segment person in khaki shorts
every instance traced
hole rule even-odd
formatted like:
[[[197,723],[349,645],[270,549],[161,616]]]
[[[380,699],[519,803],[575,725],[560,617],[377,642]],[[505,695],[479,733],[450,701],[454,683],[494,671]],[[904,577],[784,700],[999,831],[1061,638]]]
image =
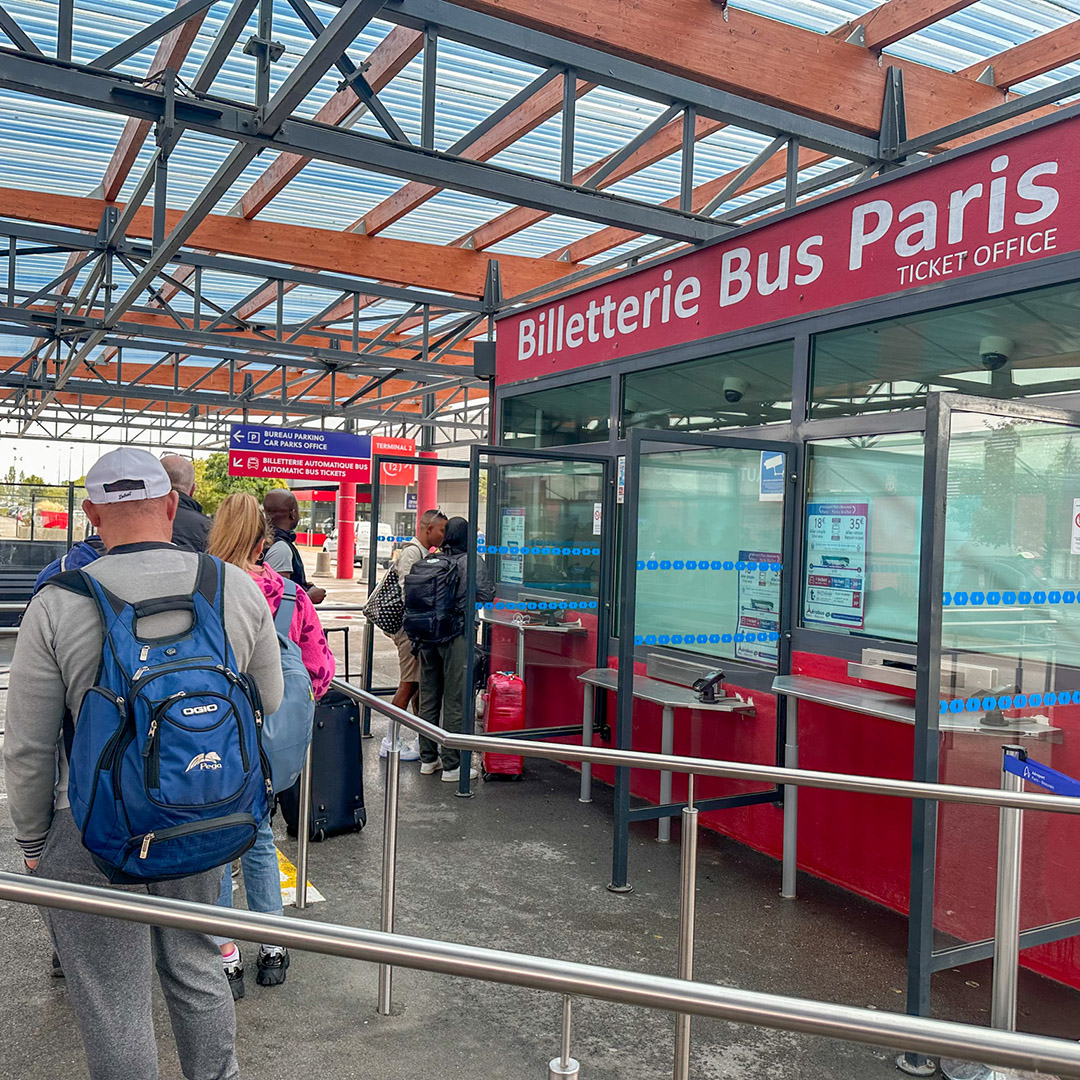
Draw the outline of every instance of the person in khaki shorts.
[[[440,547],[443,541],[448,518],[437,509],[428,509],[420,515],[416,533],[397,557],[396,568],[404,599],[405,579],[415,564],[429,554],[430,549]],[[413,653],[413,644],[402,628],[393,638],[398,651],[399,663],[399,685],[391,702],[396,706],[406,710],[417,695],[419,688],[419,657]],[[426,763],[421,765],[421,772],[429,776],[436,771],[436,767],[427,767]]]

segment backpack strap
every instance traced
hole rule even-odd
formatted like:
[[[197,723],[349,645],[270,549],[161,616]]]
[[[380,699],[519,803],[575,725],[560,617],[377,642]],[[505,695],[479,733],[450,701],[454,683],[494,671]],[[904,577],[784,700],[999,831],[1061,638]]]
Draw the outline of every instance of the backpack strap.
[[[274,627],[280,637],[288,639],[292,620],[297,600],[297,584],[291,580],[283,579],[285,588],[277,610],[274,615]]]

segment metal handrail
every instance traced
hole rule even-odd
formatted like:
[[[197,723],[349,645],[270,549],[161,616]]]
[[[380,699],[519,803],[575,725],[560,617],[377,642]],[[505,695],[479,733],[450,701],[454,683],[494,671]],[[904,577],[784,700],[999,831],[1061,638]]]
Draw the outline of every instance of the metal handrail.
[[[782,784],[947,802],[1080,814],[1080,799],[1046,794],[1004,791],[1000,789],[920,782],[672,755],[561,743],[551,743],[484,735],[469,735],[454,733],[423,720],[344,680],[335,678],[331,685],[344,694],[441,745],[456,749],[480,752],[485,751],[562,761],[577,761],[735,779],[760,780]]]
[[[453,733],[419,718],[346,681],[335,678],[333,685],[341,692],[389,718],[391,749],[388,754],[384,830],[381,928],[393,932],[396,897],[396,856],[400,755],[398,748],[398,728],[400,724],[442,745],[466,751],[491,751],[563,761],[567,760],[688,773],[688,798],[683,810],[683,856],[680,873],[679,972],[684,979],[692,978],[695,916],[697,811],[693,806],[693,788],[695,775],[768,781],[789,785],[793,791],[799,786],[998,807],[1000,815],[1019,814],[1024,808],[1080,814],[1080,800],[1063,796],[1031,794],[1018,790],[991,789],[899,780],[612,749]],[[994,994],[1014,999],[1018,970],[1018,941],[1000,941],[1000,956],[1014,956],[1015,963],[994,963]],[[678,1015],[673,1080],[688,1080],[690,1055],[690,1014],[684,1011]],[[388,964],[380,964],[378,1013],[390,1015],[393,968]],[[1008,903],[1002,905],[995,931],[995,955],[998,951],[1000,928],[1018,924],[1017,914]],[[552,1062],[549,1075],[577,1077],[566,1054]],[[302,907],[306,897],[306,880],[298,878],[297,907]],[[563,1041],[569,1040],[569,1008],[564,1008]],[[932,1048],[928,1042],[913,1053],[917,1063]],[[1003,861],[999,859],[998,899],[1002,896]],[[306,836],[301,836],[301,848],[306,847]],[[306,866],[306,851],[300,853]]]
[[[1080,1078],[1080,1046],[1072,1041],[834,1004],[536,956],[331,924],[309,922],[188,902],[0,872],[0,899],[284,946],[313,952],[654,1009],[713,1018],[879,1046],[943,1054],[1008,1067]]]

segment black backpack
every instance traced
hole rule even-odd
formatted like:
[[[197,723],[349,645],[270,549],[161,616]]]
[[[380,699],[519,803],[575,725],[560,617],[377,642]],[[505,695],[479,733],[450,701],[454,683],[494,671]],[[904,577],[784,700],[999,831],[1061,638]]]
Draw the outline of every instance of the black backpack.
[[[405,579],[405,607],[403,627],[410,640],[421,645],[440,644],[451,640],[462,632],[464,621],[457,604],[459,573],[456,560],[445,553],[437,553],[426,557],[415,564]]]

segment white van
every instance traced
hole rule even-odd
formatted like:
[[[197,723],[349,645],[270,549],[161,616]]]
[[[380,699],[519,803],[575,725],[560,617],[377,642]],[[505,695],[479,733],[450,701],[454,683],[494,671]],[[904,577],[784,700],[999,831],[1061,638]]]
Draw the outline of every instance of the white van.
[[[364,568],[369,552],[371,523],[367,521],[357,521],[355,525],[355,544],[354,565]],[[377,527],[377,565],[383,568],[389,566],[393,551],[392,529],[388,524],[380,522]],[[327,536],[322,550],[335,555],[337,550],[337,531],[336,526]]]

